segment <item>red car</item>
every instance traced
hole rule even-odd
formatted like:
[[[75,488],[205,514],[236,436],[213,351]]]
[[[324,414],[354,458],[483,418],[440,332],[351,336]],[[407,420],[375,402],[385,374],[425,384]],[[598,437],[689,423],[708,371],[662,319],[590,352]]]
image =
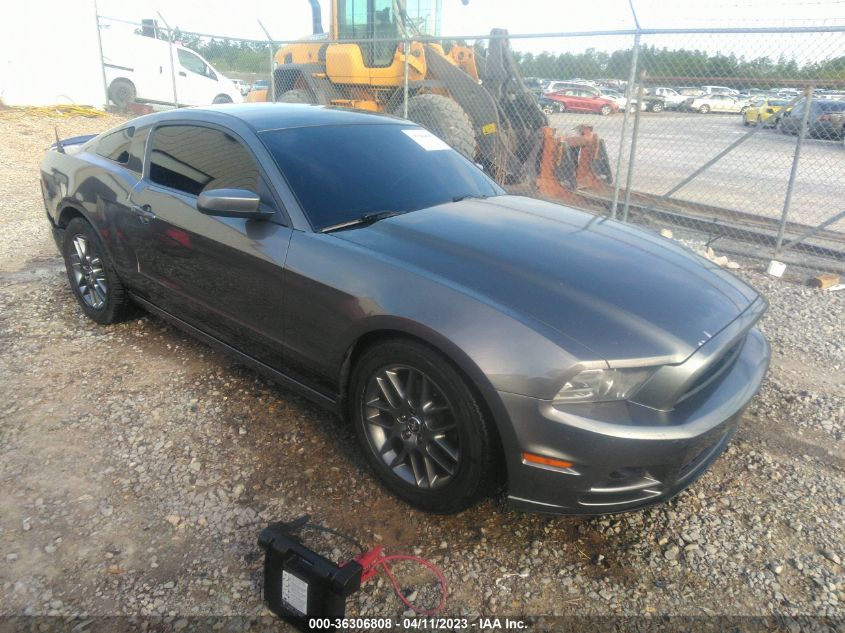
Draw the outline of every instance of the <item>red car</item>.
[[[606,116],[619,111],[618,105],[612,100],[602,97],[598,92],[585,88],[570,88],[544,95],[546,99],[554,101],[558,111],[587,112],[597,113]]]

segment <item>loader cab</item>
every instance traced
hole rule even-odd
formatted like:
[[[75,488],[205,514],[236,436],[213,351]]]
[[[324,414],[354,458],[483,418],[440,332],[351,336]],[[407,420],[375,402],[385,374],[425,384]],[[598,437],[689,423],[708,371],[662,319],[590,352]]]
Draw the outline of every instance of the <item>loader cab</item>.
[[[390,66],[394,61],[394,55],[398,42],[406,32],[410,35],[416,34],[437,35],[440,29],[440,0],[335,0],[336,37],[338,41],[358,40],[365,66],[369,68],[382,68]],[[371,40],[364,43],[360,40]]]
[[[397,18],[394,12],[394,4],[392,0],[337,0],[337,25],[338,41],[358,40],[365,66],[370,68],[375,67],[385,67],[393,64],[394,54],[400,34]],[[371,40],[365,43],[360,40]]]

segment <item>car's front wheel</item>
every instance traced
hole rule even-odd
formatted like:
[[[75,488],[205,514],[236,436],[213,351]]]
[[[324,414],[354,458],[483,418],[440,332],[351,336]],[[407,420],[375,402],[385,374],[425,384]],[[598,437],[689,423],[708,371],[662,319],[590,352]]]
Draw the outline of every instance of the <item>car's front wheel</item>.
[[[450,513],[462,511],[493,490],[498,480],[497,464],[499,453],[497,437],[465,379],[448,360],[422,344],[402,339],[394,339],[366,350],[355,365],[350,388],[350,411],[356,434],[368,461],[386,487],[407,503],[429,512]]]
[[[83,311],[88,317],[100,324],[110,324],[120,321],[130,314],[132,306],[126,291],[113,266],[99,237],[89,223],[82,218],[73,218],[66,228],[62,245],[62,252],[71,289]]]
[[[603,116],[607,116],[611,114],[612,110],[611,106],[606,104],[600,108],[599,114]]]
[[[710,108],[708,105],[704,104],[699,107],[698,111],[702,114],[706,114],[710,112]]]

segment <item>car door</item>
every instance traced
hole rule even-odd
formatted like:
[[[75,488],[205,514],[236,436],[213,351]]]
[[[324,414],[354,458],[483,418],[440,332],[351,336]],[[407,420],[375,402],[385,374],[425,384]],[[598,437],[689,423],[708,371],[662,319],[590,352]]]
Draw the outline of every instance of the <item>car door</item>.
[[[127,224],[127,237],[136,257],[140,290],[149,301],[193,326],[276,368],[282,367],[284,296],[284,264],[292,231],[278,199],[254,156],[241,139],[229,130],[208,124],[188,123],[166,123],[154,128],[149,139],[144,177],[133,190],[130,199],[133,218]],[[259,194],[263,209],[276,211],[271,220],[259,220],[211,216],[197,211],[197,199],[201,192],[221,188],[246,189]]]
[[[722,95],[710,95],[708,100],[712,112],[721,113],[726,112],[726,105],[725,100],[726,98]]]
[[[188,50],[180,47],[176,47],[177,57],[177,79],[178,99],[180,104],[193,105],[206,105],[211,104],[216,96],[221,93],[217,75],[199,56]]]
[[[572,111],[581,112],[585,110],[583,99],[580,95],[580,91],[573,89],[565,90],[567,97],[567,108]]]

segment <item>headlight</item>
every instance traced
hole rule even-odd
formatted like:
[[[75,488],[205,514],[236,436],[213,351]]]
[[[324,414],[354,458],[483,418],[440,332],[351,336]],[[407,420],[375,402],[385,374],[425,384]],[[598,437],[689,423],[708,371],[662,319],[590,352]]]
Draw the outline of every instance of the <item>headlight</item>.
[[[565,403],[600,402],[624,400],[631,396],[655,371],[655,367],[648,368],[600,369],[591,369],[582,371],[568,381],[555,396],[554,403]]]

